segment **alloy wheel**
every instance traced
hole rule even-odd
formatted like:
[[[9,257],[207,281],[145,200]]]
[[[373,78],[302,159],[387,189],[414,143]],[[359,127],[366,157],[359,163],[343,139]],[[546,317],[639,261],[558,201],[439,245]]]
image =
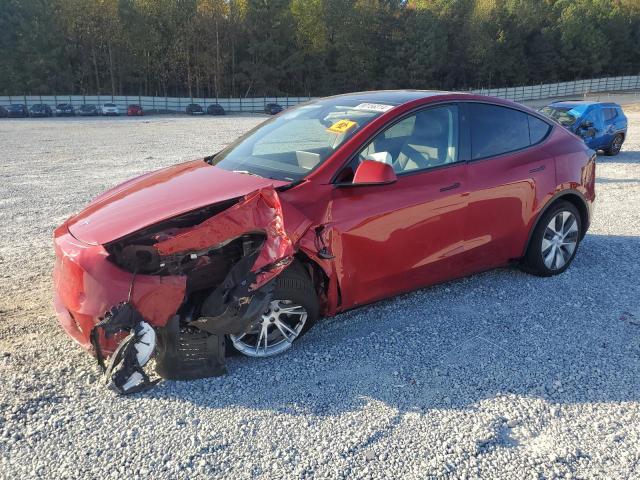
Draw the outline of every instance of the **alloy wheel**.
[[[542,240],[542,246],[541,250],[542,256],[545,266],[551,270],[560,270],[569,262],[577,246],[579,233],[578,223],[574,214],[566,210],[559,212],[551,219],[546,228]]]
[[[622,144],[622,137],[618,134],[614,139],[610,148],[612,153],[617,153],[621,150]]]
[[[257,321],[245,333],[238,335],[230,335],[229,337],[236,349],[243,354],[254,357],[266,357],[278,354],[289,348],[294,340],[299,337],[307,320],[308,314],[304,307],[288,300],[272,300],[267,309]]]

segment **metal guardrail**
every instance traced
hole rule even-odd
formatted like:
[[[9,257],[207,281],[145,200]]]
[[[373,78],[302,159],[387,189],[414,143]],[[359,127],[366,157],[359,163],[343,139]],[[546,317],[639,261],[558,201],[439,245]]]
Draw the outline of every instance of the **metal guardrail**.
[[[53,107],[64,102],[73,105],[76,109],[82,105],[94,105],[99,106],[109,103],[117,105],[121,113],[125,113],[128,105],[141,105],[146,112],[169,113],[185,113],[187,105],[194,103],[201,105],[205,111],[208,106],[216,103],[222,106],[227,112],[240,112],[255,113],[264,112],[267,104],[276,102],[286,108],[310,100],[310,97],[271,97],[249,98],[208,98],[133,96],[121,96],[101,95],[97,96],[81,95],[23,95],[19,96],[0,96],[0,105],[18,104],[24,104],[28,107],[37,104],[47,104]]]
[[[277,103],[286,108],[312,99],[312,97],[271,97],[249,98],[206,98],[135,96],[115,96],[107,95],[93,96],[71,95],[55,95],[45,96],[23,95],[21,96],[0,96],[0,105],[19,103],[29,106],[42,103],[54,106],[61,103],[69,103],[76,107],[86,104],[101,105],[114,102],[124,114],[128,105],[135,104],[140,105],[148,112],[171,113],[180,112],[184,113],[188,104],[193,103],[200,104],[205,110],[209,105],[219,103],[227,112],[252,113],[264,112],[266,104]],[[474,93],[512,100],[517,102],[567,96],[584,96],[591,93],[640,90],[640,75],[636,76],[626,76],[610,77],[517,87],[470,90]]]
[[[528,86],[491,89],[480,89],[471,91],[474,93],[502,98],[519,102],[523,101],[577,95],[584,96],[588,94],[602,92],[625,91],[636,90],[640,89],[640,76],[620,76],[618,77],[608,77],[557,83]]]

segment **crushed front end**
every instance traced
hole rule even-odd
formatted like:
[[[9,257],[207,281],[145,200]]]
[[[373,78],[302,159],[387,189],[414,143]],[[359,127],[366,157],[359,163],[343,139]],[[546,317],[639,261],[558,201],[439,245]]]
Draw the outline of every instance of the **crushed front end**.
[[[189,379],[225,374],[225,335],[244,332],[269,304],[274,280],[292,261],[294,248],[284,228],[282,209],[276,190],[270,186],[255,191],[238,200],[212,206],[172,218],[103,245],[91,245],[74,238],[66,223],[56,230],[54,236],[56,259],[54,270],[55,296],[54,303],[60,323],[73,339],[96,355],[111,388],[120,393],[131,393],[153,385],[142,368],[155,351],[157,372],[164,378]]]

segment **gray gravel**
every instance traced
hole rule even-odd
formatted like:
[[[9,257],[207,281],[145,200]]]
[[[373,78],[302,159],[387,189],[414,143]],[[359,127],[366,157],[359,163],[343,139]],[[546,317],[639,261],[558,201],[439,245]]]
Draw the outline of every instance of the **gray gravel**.
[[[262,119],[253,117],[191,118],[0,120],[0,203],[0,478],[9,478],[383,478],[472,477],[519,478],[640,478],[640,217],[640,111],[631,116],[630,138],[618,158],[599,157],[596,217],[571,269],[560,276],[542,280],[508,268],[433,287],[321,321],[293,350],[267,361],[233,357],[227,377],[188,382],[163,382],[150,392],[125,398],[109,394],[98,381],[93,359],[73,344],[57,325],[51,305],[52,229],[104,189],[138,173],[212,153]]]

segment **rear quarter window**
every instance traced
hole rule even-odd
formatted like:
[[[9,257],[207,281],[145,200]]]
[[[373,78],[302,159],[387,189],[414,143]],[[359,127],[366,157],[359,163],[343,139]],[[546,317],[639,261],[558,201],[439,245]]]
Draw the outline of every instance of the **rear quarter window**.
[[[529,128],[530,144],[534,145],[541,142],[546,137],[550,130],[551,126],[545,122],[531,115],[527,115],[528,119]]]

